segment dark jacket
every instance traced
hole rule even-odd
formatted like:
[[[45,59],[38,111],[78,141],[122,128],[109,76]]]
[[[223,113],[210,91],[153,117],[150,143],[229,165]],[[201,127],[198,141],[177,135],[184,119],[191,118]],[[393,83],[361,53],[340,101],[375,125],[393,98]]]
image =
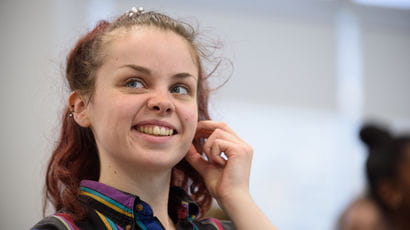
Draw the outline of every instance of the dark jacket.
[[[139,229],[144,230],[158,230],[165,229],[157,218],[153,214],[151,207],[137,196],[123,192],[101,183],[95,181],[85,180],[80,183],[80,195],[81,200],[88,209],[88,214],[86,220],[77,221],[73,221],[68,212],[59,212],[45,218],[35,225],[31,230],[98,230],[102,229],[135,230]],[[194,230],[219,230],[223,229],[228,230],[234,229],[233,224],[228,221],[221,221],[214,218],[210,218],[198,220],[197,217],[199,213],[199,207],[182,189],[175,187],[171,187],[169,199],[169,214],[178,229],[185,230],[191,229]]]

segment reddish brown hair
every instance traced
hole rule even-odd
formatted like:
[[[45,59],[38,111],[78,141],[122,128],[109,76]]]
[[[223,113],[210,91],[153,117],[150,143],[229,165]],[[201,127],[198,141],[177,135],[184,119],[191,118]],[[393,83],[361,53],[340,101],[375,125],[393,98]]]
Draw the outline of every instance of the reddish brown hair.
[[[155,27],[159,29],[172,31],[184,38],[191,46],[198,69],[198,106],[199,120],[209,120],[208,107],[208,91],[207,76],[204,72],[201,61],[205,54],[196,42],[197,32],[190,26],[173,19],[165,15],[154,12],[147,12],[132,15],[124,14],[111,23],[103,20],[92,30],[79,39],[77,43],[68,56],[66,70],[66,77],[71,91],[77,91],[91,99],[94,90],[95,72],[103,63],[103,50],[107,41],[116,36],[112,31],[122,28],[127,29],[137,25]],[[78,125],[70,116],[70,108],[66,107],[62,119],[62,125],[60,137],[50,159],[47,169],[45,187],[45,197],[44,212],[47,200],[50,200],[56,210],[70,211],[75,219],[83,219],[86,215],[86,211],[79,200],[79,187],[80,181],[85,179],[98,180],[100,171],[98,152],[94,137],[90,128],[84,128]],[[171,185],[181,187],[186,190],[201,207],[203,214],[208,210],[212,199],[201,176],[183,159],[174,167],[171,179]],[[203,140],[196,140],[192,141],[198,150],[202,149]]]

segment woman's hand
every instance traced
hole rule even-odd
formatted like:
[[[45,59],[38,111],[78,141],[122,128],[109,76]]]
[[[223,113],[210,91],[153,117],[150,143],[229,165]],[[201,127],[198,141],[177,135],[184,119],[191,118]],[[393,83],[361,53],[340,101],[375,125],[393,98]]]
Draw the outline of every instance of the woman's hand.
[[[202,153],[198,153],[192,144],[185,158],[200,174],[204,179],[207,187],[213,197],[217,200],[219,204],[225,212],[231,219],[238,230],[258,229],[271,230],[276,229],[264,213],[259,208],[253,200],[249,192],[249,182],[250,170],[253,152],[253,148],[239,138],[234,131],[225,124],[220,122],[210,121],[199,121],[196,136],[198,137],[207,138],[202,151],[206,155],[207,160],[203,158]]]
[[[212,121],[200,121],[198,124],[196,137],[202,137],[207,139],[202,150],[205,154],[208,160],[205,160],[192,144],[186,156],[186,160],[199,172],[204,179],[208,189],[213,197],[219,202],[233,196],[232,195],[249,194],[249,182],[250,170],[253,152],[252,147],[239,138],[235,132],[228,126],[225,123]]]

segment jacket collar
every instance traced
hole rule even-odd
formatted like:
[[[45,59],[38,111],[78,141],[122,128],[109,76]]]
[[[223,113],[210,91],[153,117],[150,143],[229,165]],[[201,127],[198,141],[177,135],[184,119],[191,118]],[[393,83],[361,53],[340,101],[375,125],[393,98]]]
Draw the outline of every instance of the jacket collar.
[[[134,221],[141,221],[143,222],[156,220],[153,211],[149,204],[141,200],[138,196],[123,192],[105,184],[89,180],[83,180],[80,184],[80,194],[87,204],[99,212],[121,225],[125,225],[130,224]],[[184,190],[178,187],[171,187],[170,190],[168,206],[168,213],[176,225],[179,221],[186,222],[190,222],[197,218],[200,211],[198,206],[188,195]]]

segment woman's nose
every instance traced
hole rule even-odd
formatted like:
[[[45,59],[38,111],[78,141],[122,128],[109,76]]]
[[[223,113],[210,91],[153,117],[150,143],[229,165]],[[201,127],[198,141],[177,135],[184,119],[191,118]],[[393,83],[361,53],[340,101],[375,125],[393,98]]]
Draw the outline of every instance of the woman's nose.
[[[148,101],[148,108],[153,111],[160,114],[168,114],[173,112],[175,108],[175,107],[170,96],[164,93],[153,92],[153,94],[151,97]]]

